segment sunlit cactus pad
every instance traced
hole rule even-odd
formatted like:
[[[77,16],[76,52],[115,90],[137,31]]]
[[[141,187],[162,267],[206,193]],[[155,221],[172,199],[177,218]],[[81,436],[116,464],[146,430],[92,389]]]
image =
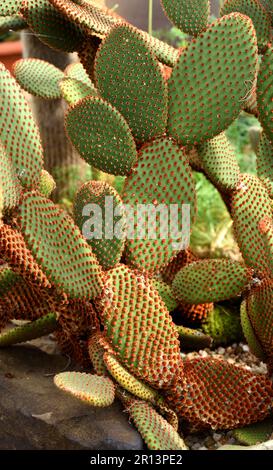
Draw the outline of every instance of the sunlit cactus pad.
[[[172,140],[166,137],[156,139],[141,148],[136,166],[126,181],[122,197],[123,201],[133,207],[133,214],[129,214],[129,221],[133,218],[130,230],[136,232],[127,236],[126,257],[129,264],[141,270],[157,271],[169,262],[176,252],[188,247],[189,241],[187,235],[190,230],[190,221],[187,217],[182,221],[184,205],[190,209],[189,217],[193,223],[195,215],[195,187],[191,169],[183,152]],[[148,206],[150,210],[150,218],[147,213],[141,214],[137,208],[142,204]],[[141,220],[142,236],[138,234],[136,224],[137,220]],[[177,225],[172,231],[172,221],[177,218]],[[171,213],[172,204],[176,214]]]
[[[167,308],[170,312],[174,310],[178,305],[178,303],[176,299],[175,298],[170,286],[168,284],[161,280],[157,279],[153,279],[153,282],[152,280],[154,286],[157,290],[160,296],[164,302]]]
[[[251,92],[256,77],[257,57],[257,48],[255,31],[250,19],[238,13],[233,13],[218,20],[196,39],[189,44],[187,48],[183,50],[169,80],[169,112],[168,133],[184,145],[194,145],[215,136],[227,128],[238,115],[244,105],[244,101]]]
[[[175,296],[179,301],[191,304],[203,304],[209,302],[217,302],[239,296],[247,287],[251,279],[251,271],[245,266],[238,262],[226,259],[209,259],[193,263],[181,269],[177,274],[173,282],[172,286]]]
[[[91,87],[94,86],[91,80],[86,71],[81,63],[77,62],[73,63],[72,63],[67,66],[64,72],[66,77],[67,77],[78,80],[86,84],[86,85]]]
[[[155,410],[152,406],[142,401],[136,401],[129,404],[128,411],[143,439],[150,450],[188,450],[183,440],[172,426],[159,414]]]
[[[209,0],[161,0],[164,9],[167,15],[176,27],[189,34],[195,36],[199,34],[207,28],[210,10],[210,4]]]
[[[264,49],[270,41],[271,35],[271,19],[268,13],[258,0],[225,0],[221,8],[221,15],[227,15],[233,12],[238,12],[243,14],[249,17],[252,21],[256,32],[259,48],[263,51]]]
[[[136,377],[147,382],[157,388],[163,388],[169,385],[175,378],[177,369],[181,363],[178,336],[171,318],[164,303],[146,275],[130,270],[126,265],[121,265],[107,272],[105,283],[105,290],[100,303],[101,318],[104,324],[106,336],[117,355],[117,359]]]
[[[0,120],[0,138],[5,148],[7,156],[11,158],[14,169],[20,182],[29,189],[34,188],[38,184],[43,163],[43,153],[38,128],[33,118],[30,108],[22,91],[16,81],[11,75],[4,65],[0,64],[1,111]]]
[[[90,97],[85,99],[69,109],[66,119],[66,130],[73,144],[85,160],[97,168],[105,172],[117,175],[125,175],[129,173],[137,157],[136,147],[131,132],[127,123],[121,114],[107,102],[99,98]]]
[[[210,179],[216,186],[224,191],[229,191],[235,189],[239,183],[240,179],[240,170],[235,153],[224,132],[213,139],[209,140],[199,147],[199,151],[198,154],[203,168]]]
[[[47,197],[51,196],[52,192],[56,189],[56,183],[53,177],[48,171],[44,170],[42,170],[40,177],[40,181],[39,183],[38,190],[43,196]]]
[[[3,209],[10,209],[14,208],[18,205],[21,193],[21,187],[14,168],[13,163],[10,157],[6,153],[6,151],[0,140],[0,186],[2,190],[3,205]]]
[[[259,272],[266,272],[268,268],[262,236],[259,230],[258,224],[261,219],[265,217],[271,217],[272,211],[271,201],[264,185],[255,175],[251,175],[243,174],[239,185],[236,191],[232,193],[231,203],[235,237],[244,258],[245,262]]]
[[[247,426],[243,428],[236,429],[233,434],[236,439],[242,444],[249,446],[256,445],[256,444],[265,442],[269,440],[273,432],[273,423],[272,418],[270,418],[263,421],[264,422],[257,423]]]
[[[102,272],[96,258],[91,249],[82,237],[80,231],[71,218],[61,209],[49,200],[34,192],[30,192],[25,194],[24,198],[20,207],[20,223],[27,245],[42,268],[47,276],[58,289],[64,291],[72,297],[85,298],[90,299],[101,292],[103,284]]]
[[[70,52],[78,50],[83,42],[85,37],[82,29],[77,24],[73,22],[66,16],[62,14],[53,6],[49,0],[24,0],[21,4],[20,12],[27,23],[32,30],[39,38],[43,42],[53,48],[58,50]]]
[[[125,241],[125,214],[122,202],[119,195],[114,188],[107,183],[102,181],[90,181],[81,186],[76,195],[73,206],[74,212],[74,220],[80,229],[83,236],[91,247],[100,264],[105,270],[113,267],[120,262],[124,247]],[[92,213],[94,205],[101,211],[98,215]],[[98,222],[98,227],[94,229],[94,219]],[[110,214],[111,220],[106,221]]]
[[[139,142],[146,142],[152,138],[164,133],[167,120],[167,90],[158,62],[140,32],[136,29],[127,25],[120,25],[112,29],[110,33],[102,43],[96,57],[95,71],[96,83],[101,95],[121,112],[127,121],[134,137]]]
[[[110,374],[116,381],[120,385],[126,390],[141,399],[151,402],[155,402],[158,397],[157,392],[145,384],[138,380],[132,375],[116,360],[114,356],[106,352],[103,357],[104,362]]]
[[[35,96],[46,99],[56,99],[61,97],[61,93],[58,84],[60,80],[64,77],[64,73],[59,69],[53,65],[43,60],[35,59],[19,59],[14,65],[14,74],[17,81],[23,89]]]
[[[113,403],[115,396],[115,388],[113,383],[109,378],[78,372],[64,372],[56,375],[54,378],[54,382],[57,387],[64,391],[89,404],[98,407],[105,407],[109,406]]]
[[[13,15],[17,13],[18,13],[22,0],[1,0],[0,11],[0,16],[4,16]]]
[[[174,408],[181,417],[190,423],[193,429],[203,429],[212,427],[214,429],[230,429],[260,421],[269,416],[272,410],[272,401],[273,393],[272,384],[269,378],[263,375],[256,375],[241,367],[223,360],[213,359],[215,358],[205,358],[187,359],[184,363],[184,375],[186,383],[185,385],[187,392],[184,397],[180,396],[179,387],[177,390],[177,396],[175,399],[175,389],[170,392],[170,400],[173,404],[177,401],[177,409]]]
[[[62,97],[66,100],[69,105],[74,105],[83,99],[87,97],[93,96],[97,96],[98,94],[94,87],[89,86],[85,83],[81,81],[74,78],[66,77],[59,82],[59,86]]]

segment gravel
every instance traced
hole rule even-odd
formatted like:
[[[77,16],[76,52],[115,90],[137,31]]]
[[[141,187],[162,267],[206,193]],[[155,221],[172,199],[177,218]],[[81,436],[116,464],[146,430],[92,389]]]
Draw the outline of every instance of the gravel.
[[[189,354],[182,353],[183,358],[209,357],[210,356],[215,358],[224,359],[230,363],[242,366],[256,374],[265,374],[267,371],[266,365],[254,356],[250,351],[248,345],[241,343],[235,343],[230,346],[225,348],[224,347],[220,347],[214,350],[210,350],[208,349],[197,352],[187,353]],[[187,446],[192,450],[215,450],[224,445],[229,445],[233,444],[238,445],[239,443],[233,436],[233,431],[216,431],[211,430],[205,432],[184,436]]]

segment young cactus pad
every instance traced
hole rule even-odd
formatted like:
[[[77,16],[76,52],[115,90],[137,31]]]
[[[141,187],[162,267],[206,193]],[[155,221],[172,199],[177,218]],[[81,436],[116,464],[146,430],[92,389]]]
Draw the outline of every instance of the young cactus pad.
[[[25,193],[20,209],[20,225],[28,247],[37,261],[42,267],[49,280],[60,290],[64,291],[72,297],[90,299],[101,292],[103,285],[103,280],[102,271],[94,254],[89,246],[82,237],[80,231],[71,218],[61,209],[49,200],[34,192]]]
[[[64,372],[56,375],[54,378],[54,382],[57,387],[90,405],[98,407],[108,407],[113,403],[115,396],[115,387],[113,383],[109,378],[78,372]]]
[[[6,347],[11,345],[20,343],[32,340],[49,334],[55,331],[57,327],[57,322],[55,313],[51,313],[46,316],[40,318],[34,321],[18,327],[9,330],[5,332],[0,335],[0,347]]]
[[[239,114],[244,105],[244,101],[252,90],[257,72],[257,47],[255,30],[250,19],[238,13],[233,13],[218,20],[209,27],[206,32],[190,43],[186,49],[182,51],[169,80],[169,112],[168,133],[183,145],[193,145],[214,137],[227,128]]]
[[[137,157],[136,146],[128,124],[118,110],[114,108],[107,102],[97,97],[87,97],[69,109],[66,118],[66,129],[72,143],[76,148],[80,154],[88,163],[105,172],[116,175],[125,175],[129,173]]]
[[[158,62],[140,32],[135,28],[125,25],[119,25],[114,28],[101,44],[96,57],[95,72],[96,84],[102,96],[120,111],[125,118],[137,142],[144,143],[155,137],[164,133],[167,121],[167,89]]]
[[[64,78],[64,73],[59,69],[50,63],[43,60],[36,59],[30,58],[32,59],[21,59],[15,62],[13,70],[16,80],[24,90],[35,96],[45,99],[56,99],[61,98],[61,93],[58,84],[61,79]]]

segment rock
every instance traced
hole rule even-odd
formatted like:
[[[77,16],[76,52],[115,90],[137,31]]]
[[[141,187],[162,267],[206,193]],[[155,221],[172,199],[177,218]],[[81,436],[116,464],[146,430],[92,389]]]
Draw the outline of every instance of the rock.
[[[57,389],[53,383],[53,375],[63,370],[67,364],[67,358],[60,355],[50,355],[32,346],[23,345],[0,350],[0,450],[35,449],[58,449],[121,450],[143,450],[143,444],[140,436],[134,428],[128,423],[128,417],[123,411],[121,405],[117,401],[109,408],[98,409],[82,403]]]

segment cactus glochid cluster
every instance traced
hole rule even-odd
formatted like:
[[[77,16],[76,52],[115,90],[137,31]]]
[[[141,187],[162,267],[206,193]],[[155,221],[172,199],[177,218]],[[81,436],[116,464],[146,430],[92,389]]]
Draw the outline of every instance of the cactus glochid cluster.
[[[273,389],[270,377],[273,369],[273,134],[272,107],[273,86],[272,9],[269,2],[254,0],[224,0],[219,20],[209,23],[210,2],[206,0],[162,0],[163,9],[174,25],[189,35],[187,46],[178,50],[134,27],[111,10],[100,7],[92,0],[4,0],[0,6],[2,24],[28,27],[39,39],[58,51],[77,52],[80,60],[63,71],[43,60],[23,59],[14,64],[14,76],[0,63],[0,328],[4,328],[10,320],[28,320],[26,324],[0,334],[0,347],[29,340],[54,331],[61,349],[91,372],[62,372],[53,379],[57,387],[94,406],[109,406],[117,395],[150,449],[186,449],[183,439],[176,429],[179,419],[191,430],[240,428],[237,434],[253,443],[250,426],[264,421],[272,413]],[[64,99],[67,107],[65,122],[66,133],[81,156],[92,167],[125,180],[121,194],[106,181],[89,181],[79,188],[74,200],[72,215],[49,198],[56,184],[43,166],[43,146],[24,91],[44,99]],[[189,233],[198,209],[191,154],[196,156],[198,167],[221,194],[233,218],[234,234],[242,256],[237,262],[231,259],[198,259],[186,242],[182,247],[177,241],[185,223]],[[257,153],[257,175],[241,173],[234,151],[224,132],[245,109],[259,117],[263,130]],[[228,362],[208,357],[183,360],[180,351],[227,343],[241,338],[242,330],[252,352],[267,364],[268,375],[258,375]],[[159,208],[177,207],[176,230],[161,231],[168,217],[160,221]],[[241,317],[222,304],[229,301],[241,305]],[[139,207],[149,207],[154,218],[147,222],[147,212],[139,212]],[[139,236],[138,230],[152,226],[152,235]],[[93,208],[100,208],[92,227],[90,219]],[[107,215],[111,209],[115,225],[114,232]],[[184,207],[191,208],[188,220],[184,216]],[[92,237],[98,226],[102,236]]]

